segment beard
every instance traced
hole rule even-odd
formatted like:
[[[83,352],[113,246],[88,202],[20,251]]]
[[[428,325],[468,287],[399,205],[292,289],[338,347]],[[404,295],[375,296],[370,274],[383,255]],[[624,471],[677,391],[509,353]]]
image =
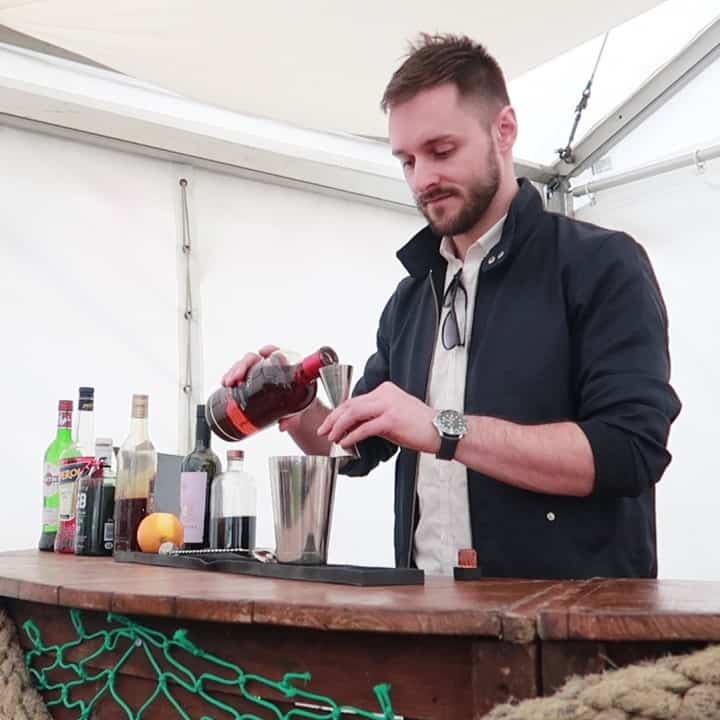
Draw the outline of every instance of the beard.
[[[499,163],[490,148],[487,159],[487,177],[475,180],[463,194],[459,189],[448,187],[439,187],[416,198],[416,205],[437,235],[451,237],[469,232],[481,219],[490,205],[498,190],[500,183]],[[432,210],[427,208],[427,203],[442,196],[454,196],[465,200],[459,210],[453,213],[445,210],[431,214]]]

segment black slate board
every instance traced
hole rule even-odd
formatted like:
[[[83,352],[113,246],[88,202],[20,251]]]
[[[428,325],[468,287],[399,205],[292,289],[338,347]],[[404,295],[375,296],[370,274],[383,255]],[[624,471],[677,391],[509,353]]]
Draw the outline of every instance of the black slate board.
[[[362,586],[379,586],[420,585],[424,584],[424,571],[412,568],[399,568],[369,567],[346,565],[303,565],[280,563],[263,563],[238,554],[199,554],[183,556],[176,556],[127,551],[114,553],[113,559],[118,562],[134,563],[177,568],[224,572],[279,579],[288,579]]]
[[[475,580],[483,578],[482,568],[474,568],[455,566],[453,569],[453,576],[456,581]]]

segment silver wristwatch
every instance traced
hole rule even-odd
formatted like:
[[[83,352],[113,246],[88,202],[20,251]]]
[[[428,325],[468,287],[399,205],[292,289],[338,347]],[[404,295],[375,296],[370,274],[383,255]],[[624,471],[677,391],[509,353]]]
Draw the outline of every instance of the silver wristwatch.
[[[455,454],[458,442],[467,433],[468,427],[467,422],[463,414],[454,410],[442,410],[433,418],[432,422],[441,438],[441,444],[436,456],[438,459],[447,460],[452,460]]]

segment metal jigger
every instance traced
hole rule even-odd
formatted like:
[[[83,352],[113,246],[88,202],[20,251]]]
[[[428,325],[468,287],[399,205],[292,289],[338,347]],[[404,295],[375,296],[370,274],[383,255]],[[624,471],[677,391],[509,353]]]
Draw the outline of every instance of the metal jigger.
[[[349,398],[351,389],[351,380],[353,369],[352,365],[332,364],[320,368],[319,372],[322,383],[329,400],[333,407],[336,408]],[[356,446],[346,449],[339,444],[333,443],[330,450],[330,457],[338,457],[359,458],[360,456]]]

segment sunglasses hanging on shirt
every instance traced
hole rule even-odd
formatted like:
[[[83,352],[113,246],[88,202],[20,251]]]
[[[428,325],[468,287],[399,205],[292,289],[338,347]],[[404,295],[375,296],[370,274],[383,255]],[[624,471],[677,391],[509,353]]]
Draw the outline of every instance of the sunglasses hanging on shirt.
[[[468,295],[461,278],[462,267],[453,277],[443,296],[442,308],[449,308],[442,323],[441,338],[444,349],[451,350],[457,347],[464,347],[465,341]],[[458,298],[463,305],[463,326],[461,331],[457,310],[456,302]]]

